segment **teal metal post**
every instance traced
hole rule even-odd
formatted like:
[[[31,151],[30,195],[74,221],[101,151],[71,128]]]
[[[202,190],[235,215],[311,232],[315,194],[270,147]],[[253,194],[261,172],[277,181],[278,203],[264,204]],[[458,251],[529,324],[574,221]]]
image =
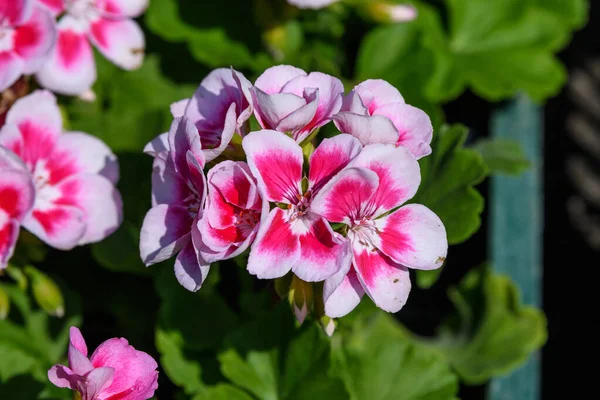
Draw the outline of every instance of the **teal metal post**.
[[[491,121],[491,132],[494,138],[506,138],[518,141],[524,149],[533,166],[528,172],[518,177],[498,176],[493,177],[491,183],[491,202],[490,206],[491,226],[489,241],[492,262],[496,271],[511,276],[519,286],[524,304],[541,306],[542,275],[543,205],[543,112],[542,107],[534,104],[525,96],[519,96],[505,107],[494,114]],[[494,379],[490,386],[489,399],[494,400],[537,400],[541,398],[540,389],[541,370],[540,353],[533,355],[526,365],[506,377]]]

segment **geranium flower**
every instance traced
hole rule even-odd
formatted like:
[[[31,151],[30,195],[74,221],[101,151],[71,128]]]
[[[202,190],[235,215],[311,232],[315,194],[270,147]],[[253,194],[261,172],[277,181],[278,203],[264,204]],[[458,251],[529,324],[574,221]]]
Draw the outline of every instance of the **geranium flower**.
[[[53,17],[48,12],[36,4],[36,0],[0,0],[0,92],[4,91],[16,82],[20,76],[37,72],[43,63],[49,56],[56,38],[56,30]]]
[[[326,182],[349,163],[360,151],[360,142],[349,135],[339,135],[333,138],[324,140],[311,155],[308,177],[303,179],[303,157],[302,148],[291,138],[280,132],[263,130],[251,133],[244,138],[242,145],[246,153],[251,171],[256,178],[263,197],[272,202],[280,204],[284,208],[276,207],[268,213],[263,213],[261,227],[251,250],[248,262],[248,271],[260,278],[271,279],[283,276],[291,270],[301,279],[308,282],[322,281],[330,277],[350,263],[350,253],[347,241],[340,235],[334,232],[326,221],[312,209],[312,200]]]
[[[0,270],[5,268],[14,251],[15,246],[19,233],[21,223],[33,206],[35,197],[35,189],[30,175],[25,166],[18,157],[6,149],[0,146]]]
[[[341,112],[334,116],[334,123],[341,132],[350,134],[358,138],[363,145],[378,143],[391,144],[407,147],[417,159],[429,155],[431,151],[430,145],[433,133],[432,123],[428,115],[423,111],[406,103],[398,90],[387,82],[383,80],[367,80],[358,85],[345,97]]]
[[[66,250],[75,246],[100,241],[116,230],[122,221],[122,206],[120,194],[114,186],[118,179],[119,172],[117,158],[104,143],[95,137],[79,132],[63,133],[62,117],[53,94],[47,91],[37,91],[18,100],[8,112],[6,122],[0,131],[0,144],[15,153],[23,162],[31,174],[36,191],[34,209],[23,219],[23,226],[48,244],[56,248]]]
[[[162,151],[155,157],[152,181],[153,208],[148,211],[143,223],[140,239],[140,250],[141,258],[147,266],[166,260],[177,254],[175,262],[175,273],[180,284],[190,291],[198,290],[209,271],[210,264],[199,257],[192,237],[199,235],[198,222],[202,217],[206,195],[206,181],[203,171],[205,159],[197,129],[190,120],[184,117],[175,119],[169,132],[167,140],[168,151]]]
[[[252,114],[252,108],[249,102],[251,83],[239,72],[231,69],[221,68],[213,71],[205,77],[191,99],[185,99],[175,103],[171,107],[171,112],[174,118],[186,117],[194,124],[200,137],[202,149],[206,162],[210,162],[220,155],[227,147],[236,131],[243,136],[247,131],[246,123]],[[144,150],[147,154],[154,155],[168,150],[168,133],[163,133],[147,145]]]
[[[288,65],[282,65],[268,68],[256,81],[252,90],[253,96],[254,114],[263,129],[284,132],[291,132],[295,140],[299,143],[308,137],[312,132],[331,121],[333,115],[339,111],[342,105],[342,97],[344,90],[342,82],[337,78],[318,72],[307,74],[302,70]]]
[[[149,355],[132,347],[125,338],[113,338],[101,343],[89,359],[86,342],[78,328],[71,326],[68,354],[69,367],[61,365],[54,365],[48,372],[48,378],[55,385],[61,388],[69,388],[79,393],[82,400],[146,400],[152,398],[158,386],[158,366],[155,360]]]
[[[132,70],[140,67],[144,58],[145,41],[143,33],[138,24],[131,19],[142,14],[148,4],[148,0],[38,0],[56,15],[64,13],[57,23],[58,33],[57,43],[51,56],[38,73],[37,78],[41,85],[57,93],[72,95],[80,95],[89,90],[96,80],[96,69],[93,52],[90,42],[109,60],[123,69]]]
[[[260,225],[261,212],[265,207],[268,213],[268,202],[263,201],[257,187],[256,182],[247,164],[243,162],[223,161],[211,169],[207,175],[208,195],[203,217],[199,223],[199,243],[196,244],[203,259],[208,262],[214,262],[235,257],[247,249],[255,238]]]
[[[420,172],[418,163],[406,148],[380,144],[366,145],[359,155],[342,171],[325,185],[312,202],[312,210],[329,221],[347,225],[347,237],[351,243],[353,255],[352,268],[347,275],[342,271],[327,281],[324,286],[325,313],[331,317],[340,317],[351,311],[358,303],[365,291],[377,306],[388,312],[398,312],[406,302],[411,286],[408,268],[425,269],[436,269],[442,265],[446,257],[448,245],[444,226],[440,219],[429,209],[419,204],[410,204],[397,208],[414,196],[420,183]]]
[[[297,7],[301,8],[318,9],[323,8],[332,4],[340,0],[288,0],[289,3]]]

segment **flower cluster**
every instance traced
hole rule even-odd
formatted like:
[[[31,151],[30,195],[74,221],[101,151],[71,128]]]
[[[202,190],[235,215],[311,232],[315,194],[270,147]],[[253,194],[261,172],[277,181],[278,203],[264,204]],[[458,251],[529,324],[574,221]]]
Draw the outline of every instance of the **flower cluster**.
[[[67,250],[79,245],[100,241],[116,230],[122,219],[122,207],[120,193],[114,188],[119,176],[119,169],[116,157],[104,143],[95,137],[79,132],[64,133],[61,113],[53,94],[47,91],[37,91],[18,100],[8,112],[5,125],[0,128],[0,216],[0,268],[4,268],[13,251],[21,225],[48,244],[58,249]]]
[[[204,79],[192,98],[174,104],[171,109],[174,119],[171,129],[148,144],[145,151],[154,156],[152,208],[147,214],[142,228],[140,246],[142,259],[148,266],[175,256],[175,273],[180,283],[189,290],[199,290],[212,263],[237,256],[250,247],[247,270],[261,279],[276,279],[290,274],[302,282],[323,282],[324,313],[331,318],[341,317],[354,309],[365,293],[383,310],[396,313],[405,303],[411,287],[408,269],[436,269],[444,263],[448,247],[444,225],[434,213],[422,205],[405,203],[415,195],[420,183],[420,171],[417,159],[431,153],[432,125],[426,113],[407,104],[396,89],[383,80],[366,80],[344,96],[344,86],[337,78],[318,72],[307,73],[297,68],[283,65],[269,68],[252,84],[238,71],[226,69],[215,70]],[[332,120],[341,133],[319,141],[317,132]],[[248,132],[252,114],[262,130]]]
[[[89,358],[86,342],[78,328],[71,326],[68,353],[69,367],[61,365],[54,365],[48,372],[48,378],[55,385],[62,388],[69,388],[79,393],[81,400],[95,400],[99,399],[122,400],[146,400],[152,398],[158,386],[158,374],[156,361],[147,353],[134,349],[125,338],[113,338],[106,341],[99,346]]]
[[[148,0],[0,0],[0,92],[11,86],[21,75],[35,74],[38,81],[44,87],[57,93],[72,95],[82,95],[90,90],[96,79],[96,70],[91,43],[107,58],[120,67],[128,70],[137,68],[143,63],[145,42],[143,32],[136,22],[131,19],[142,14],[148,4]]]

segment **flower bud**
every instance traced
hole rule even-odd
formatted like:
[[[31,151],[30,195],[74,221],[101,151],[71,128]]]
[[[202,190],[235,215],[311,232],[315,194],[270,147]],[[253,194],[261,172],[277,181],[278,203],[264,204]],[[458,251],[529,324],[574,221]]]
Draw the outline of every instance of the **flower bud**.
[[[54,281],[40,271],[32,267],[26,267],[26,273],[30,276],[33,295],[38,305],[50,315],[58,317],[62,317],[64,314],[64,300],[61,291]]]
[[[313,304],[313,288],[311,283],[303,281],[294,275],[292,279],[288,296],[291,305],[292,305],[294,313],[299,323],[302,324],[308,314],[312,308]]]
[[[396,23],[409,22],[415,19],[418,14],[417,9],[411,5],[396,4],[385,1],[372,2],[365,6],[365,11],[368,16],[376,22],[383,23]]]
[[[10,309],[10,300],[7,293],[6,292],[3,288],[4,287],[0,286],[0,320],[2,320],[6,319],[9,313]]]

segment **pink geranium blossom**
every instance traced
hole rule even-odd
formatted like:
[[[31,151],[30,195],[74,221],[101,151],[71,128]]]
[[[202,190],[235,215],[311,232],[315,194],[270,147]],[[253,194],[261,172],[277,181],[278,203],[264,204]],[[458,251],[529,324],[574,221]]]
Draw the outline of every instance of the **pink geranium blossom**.
[[[340,0],[288,0],[289,3],[297,7],[301,8],[318,9],[323,8],[339,1]]]
[[[116,157],[104,143],[95,137],[79,132],[63,133],[62,118],[53,93],[45,91],[37,91],[17,101],[7,114],[6,123],[0,131],[0,144],[15,153],[23,162],[31,174],[35,188],[35,204],[23,221],[23,226],[53,247],[66,250],[75,246],[100,241],[116,230],[122,221],[122,207],[120,195],[114,186],[118,179],[119,171]]]
[[[340,317],[351,311],[366,292],[377,306],[388,312],[397,312],[405,303],[411,287],[408,268],[433,269],[440,267],[445,260],[448,246],[445,229],[440,219],[430,209],[418,204],[410,204],[397,208],[414,196],[420,183],[420,172],[418,163],[406,148],[380,144],[366,145],[359,155],[342,171],[325,185],[312,202],[312,210],[332,222],[346,224],[353,254],[352,267],[348,272],[342,271],[324,283],[324,297],[326,314],[331,317]]]
[[[332,117],[339,111],[342,105],[342,97],[344,89],[342,82],[337,78],[318,72],[307,73],[300,69],[285,65],[268,68],[256,81],[252,91],[253,97],[254,113],[262,128],[268,130],[276,130],[280,132],[290,132],[298,143],[307,138],[312,132],[331,121]]]
[[[184,117],[175,119],[169,132],[167,140],[168,151],[161,151],[154,160],[152,196],[153,208],[147,213],[142,226],[140,241],[140,252],[142,260],[148,266],[165,260],[177,255],[175,262],[175,274],[182,286],[191,291],[198,290],[209,271],[209,264],[199,256],[192,237],[199,236],[198,221],[202,218],[206,194],[206,181],[203,171],[205,160],[197,130],[191,121]]]
[[[322,281],[330,277],[350,264],[350,253],[347,241],[340,235],[334,232],[326,221],[312,209],[312,200],[326,182],[349,163],[360,151],[360,142],[348,135],[339,135],[333,138],[324,140],[311,155],[308,177],[303,179],[303,153],[301,147],[291,138],[280,132],[265,130],[251,133],[245,137],[242,144],[247,156],[250,169],[257,179],[259,188],[266,200],[283,205],[263,214],[260,229],[249,256],[248,271],[260,278],[277,278],[285,275],[291,270],[301,279],[308,282]]]
[[[70,95],[81,95],[90,89],[96,80],[96,69],[93,52],[90,42],[108,59],[123,69],[132,70],[141,66],[144,58],[145,39],[142,31],[138,24],[131,19],[142,14],[148,4],[148,0],[38,0],[56,15],[64,14],[57,23],[58,33],[57,43],[51,57],[37,74],[37,78],[41,85],[55,92]]]
[[[247,132],[247,122],[252,114],[252,108],[249,101],[251,84],[240,72],[225,68],[220,68],[213,71],[205,77],[191,99],[185,99],[175,103],[171,107],[171,112],[174,118],[186,117],[194,124],[198,132],[206,162],[212,161],[226,150],[236,132],[242,136]],[[168,150],[168,133],[163,133],[147,145],[144,150],[147,154],[154,155]]]
[[[398,90],[384,80],[367,80],[357,86],[345,97],[341,112],[334,116],[334,123],[341,132],[351,134],[359,139],[363,145],[376,143],[391,144],[407,147],[417,159],[431,154],[430,144],[432,139],[433,129],[430,118],[425,112],[406,103]]]
[[[102,343],[89,358],[86,342],[78,328],[71,326],[68,354],[69,367],[61,365],[54,365],[48,372],[48,378],[55,385],[62,388],[69,388],[80,393],[82,400],[146,400],[152,398],[158,386],[158,366],[155,360],[147,353],[134,349],[125,338],[112,338]]]
[[[19,232],[21,223],[32,207],[34,203],[35,191],[31,177],[25,166],[18,157],[6,149],[0,146],[0,270],[6,267],[7,263],[13,253]]]
[[[35,73],[50,54],[56,37],[56,31],[53,18],[48,12],[36,4],[36,0],[0,0],[0,92],[5,90],[17,81],[21,75]]]

